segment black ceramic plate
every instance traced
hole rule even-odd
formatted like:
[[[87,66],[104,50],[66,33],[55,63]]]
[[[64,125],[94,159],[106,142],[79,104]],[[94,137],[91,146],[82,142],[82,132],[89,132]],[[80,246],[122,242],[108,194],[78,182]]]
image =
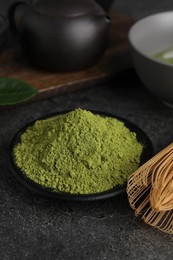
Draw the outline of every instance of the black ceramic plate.
[[[34,125],[35,121],[33,121],[20,130],[14,137],[11,143],[9,153],[9,161],[10,167],[14,175],[20,183],[30,190],[30,191],[39,195],[41,195],[54,198],[66,200],[81,201],[92,201],[110,198],[125,192],[126,188],[126,184],[124,187],[119,187],[117,186],[114,188],[105,192],[98,193],[94,194],[84,195],[73,194],[61,192],[54,192],[47,188],[45,188],[26,177],[26,175],[16,166],[15,161],[13,155],[13,149],[16,144],[20,142],[20,138],[21,134],[25,132],[28,127]],[[149,139],[145,133],[137,126],[131,122],[127,120],[114,115],[102,112],[94,111],[90,111],[93,113],[98,114],[104,116],[112,117],[120,120],[124,122],[126,126],[127,127],[132,131],[136,133],[138,141],[142,143],[144,146],[143,152],[141,158],[141,165],[149,159],[154,155],[153,147]],[[70,111],[63,111],[65,112],[61,112],[55,113],[38,119],[36,120],[41,120],[56,116],[62,114],[69,112]]]

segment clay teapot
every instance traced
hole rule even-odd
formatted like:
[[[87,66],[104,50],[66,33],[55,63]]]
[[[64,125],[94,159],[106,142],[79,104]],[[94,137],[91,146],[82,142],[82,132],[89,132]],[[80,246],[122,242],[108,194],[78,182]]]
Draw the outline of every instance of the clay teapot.
[[[106,49],[108,41],[108,32],[110,20],[101,6],[93,0],[36,0],[31,4],[25,0],[14,3],[11,7],[9,13],[10,22],[14,29],[18,31],[20,40],[24,50],[29,60],[34,64],[42,68],[58,71],[69,71],[80,70],[94,65],[102,55]]]

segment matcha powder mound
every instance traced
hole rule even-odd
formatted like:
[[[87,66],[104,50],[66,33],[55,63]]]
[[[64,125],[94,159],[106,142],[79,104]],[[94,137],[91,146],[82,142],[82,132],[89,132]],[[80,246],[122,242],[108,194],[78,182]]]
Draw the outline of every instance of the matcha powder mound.
[[[21,136],[21,141],[14,149],[14,156],[17,166],[24,172],[27,177],[37,183],[54,191],[68,192],[74,194],[89,194],[101,192],[108,190],[118,185],[123,185],[126,181],[129,175],[133,173],[138,167],[140,162],[140,158],[143,148],[136,138],[136,134],[132,132],[120,121],[114,118],[97,115],[85,110],[77,109],[71,112],[44,120],[39,120],[32,126],[27,129]]]

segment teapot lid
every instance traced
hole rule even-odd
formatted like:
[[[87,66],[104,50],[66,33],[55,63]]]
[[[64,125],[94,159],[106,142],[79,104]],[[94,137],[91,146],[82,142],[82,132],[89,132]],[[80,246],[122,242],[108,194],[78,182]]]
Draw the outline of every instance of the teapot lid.
[[[93,0],[35,0],[33,3],[33,7],[36,12],[46,15],[67,17],[71,17],[83,15],[90,13],[91,14],[104,15],[105,13],[101,6],[100,6]]]

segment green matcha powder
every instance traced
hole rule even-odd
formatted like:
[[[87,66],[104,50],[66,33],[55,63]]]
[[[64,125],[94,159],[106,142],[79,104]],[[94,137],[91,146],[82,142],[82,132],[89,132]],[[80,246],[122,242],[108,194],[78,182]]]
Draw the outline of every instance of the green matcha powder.
[[[49,119],[36,121],[35,126],[29,127],[21,137],[21,141],[14,149],[14,156],[17,166],[24,172],[27,177],[37,183],[54,191],[60,191],[75,194],[89,194],[101,192],[108,190],[118,185],[123,185],[126,181],[129,175],[133,173],[138,167],[140,163],[140,158],[143,148],[136,138],[136,134],[125,127],[124,123],[114,118],[100,116],[85,110],[77,109],[66,114],[53,117]]]

